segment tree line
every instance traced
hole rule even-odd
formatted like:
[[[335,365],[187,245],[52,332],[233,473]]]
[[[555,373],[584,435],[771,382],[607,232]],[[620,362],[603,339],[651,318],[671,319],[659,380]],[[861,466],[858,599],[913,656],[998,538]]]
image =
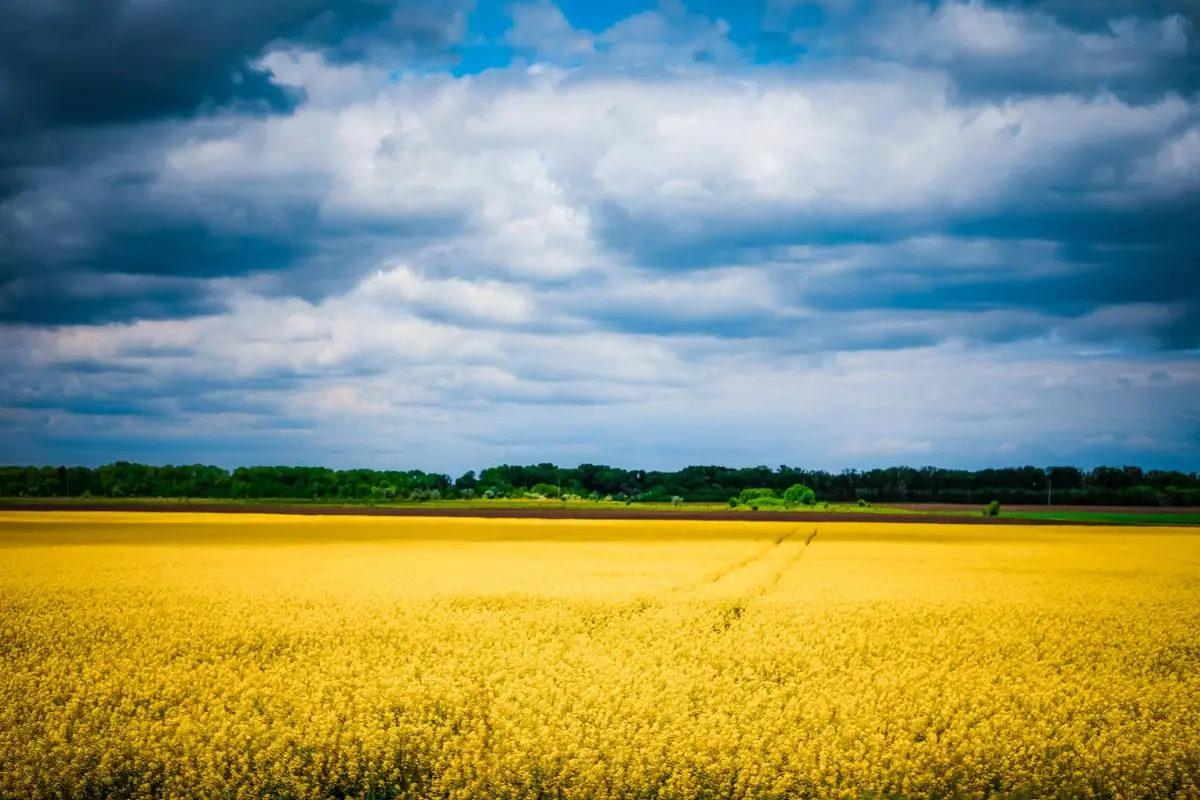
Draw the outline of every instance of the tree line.
[[[677,471],[634,470],[590,464],[562,468],[553,464],[495,466],[454,477],[415,470],[336,470],[319,467],[258,466],[227,469],[207,465],[157,466],[122,461],[98,467],[0,467],[0,497],[197,498],[251,500],[308,500],[354,502],[418,501],[482,498],[573,497],[639,502],[725,502],[749,489],[771,489],[780,494],[798,483],[811,488],[818,502],[927,502],[985,504],[994,500],[1006,504],[1065,504],[1141,506],[1200,506],[1200,477],[1194,472],[1144,470],[1138,467],[1097,467],[1088,471],[1063,465],[1047,469],[1031,466],[970,471],[923,467],[901,467],[833,472],[784,466],[735,468],[716,466],[690,466]]]

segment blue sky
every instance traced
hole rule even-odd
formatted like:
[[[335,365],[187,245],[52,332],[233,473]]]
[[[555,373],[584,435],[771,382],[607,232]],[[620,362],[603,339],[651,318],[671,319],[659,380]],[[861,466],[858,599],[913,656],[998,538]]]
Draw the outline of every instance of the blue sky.
[[[834,469],[907,463],[952,466],[1125,463],[1196,470],[1200,457],[1200,50],[1192,0],[992,2],[547,2],[239,0],[70,0],[0,4],[0,223],[0,441],[6,462],[306,463],[458,470],[505,462],[598,462],[663,469],[692,463],[787,464]]]

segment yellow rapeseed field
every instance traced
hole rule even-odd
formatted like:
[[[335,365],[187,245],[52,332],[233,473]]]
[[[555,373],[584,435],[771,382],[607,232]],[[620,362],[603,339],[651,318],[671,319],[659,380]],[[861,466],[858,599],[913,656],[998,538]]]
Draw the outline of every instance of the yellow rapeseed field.
[[[1200,798],[1200,533],[1194,530],[931,525],[473,520],[96,513],[0,514],[0,798],[828,798],[903,797]]]

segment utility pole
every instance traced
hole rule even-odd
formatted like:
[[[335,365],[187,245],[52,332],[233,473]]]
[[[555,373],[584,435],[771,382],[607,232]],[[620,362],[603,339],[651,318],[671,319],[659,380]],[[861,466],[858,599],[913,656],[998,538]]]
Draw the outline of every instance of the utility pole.
[[[1048,506],[1052,505],[1052,487],[1051,472],[1050,468],[1046,468],[1047,488],[1047,504]]]

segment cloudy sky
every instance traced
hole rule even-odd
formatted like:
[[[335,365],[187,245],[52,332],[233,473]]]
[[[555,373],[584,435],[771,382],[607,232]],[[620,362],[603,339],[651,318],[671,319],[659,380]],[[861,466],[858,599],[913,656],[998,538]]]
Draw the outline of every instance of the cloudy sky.
[[[0,462],[292,463],[460,470],[505,462],[596,462],[664,469],[694,463],[794,465],[834,469],[903,463],[960,466],[1063,463],[1197,468],[1200,457],[1200,22],[1197,0],[1045,0],[1038,2],[635,0],[491,3],[486,0],[0,0]]]

